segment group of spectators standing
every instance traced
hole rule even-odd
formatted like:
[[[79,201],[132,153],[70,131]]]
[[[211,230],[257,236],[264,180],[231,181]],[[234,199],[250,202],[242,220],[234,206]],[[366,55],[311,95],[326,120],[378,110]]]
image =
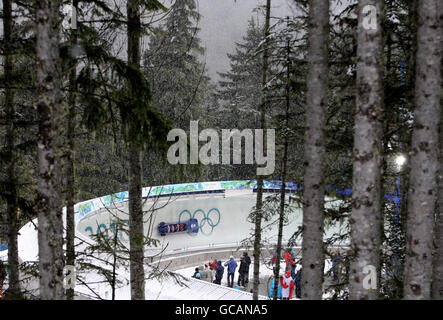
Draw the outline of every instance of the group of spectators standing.
[[[277,294],[277,298],[284,300],[292,299],[294,292],[296,298],[301,298],[301,291],[302,269],[297,270],[296,253],[292,248],[286,249],[283,257],[286,266],[284,271],[279,276]],[[232,288],[234,285],[234,278],[238,264],[232,255],[229,260],[222,265],[222,261],[214,261],[205,265],[203,272],[197,267],[192,277],[212,282],[216,284],[221,284],[225,269],[227,267],[227,280],[228,286]],[[252,262],[246,251],[240,259],[240,264],[238,270],[238,277],[237,286],[244,286],[248,283],[249,275],[249,267]],[[339,266],[341,257],[338,251],[332,254],[332,267],[331,269],[334,281],[339,281]],[[273,299],[275,284],[275,278],[271,284],[269,291],[269,297]],[[271,260],[274,274],[275,272],[277,256],[274,254]]]
[[[295,288],[295,297],[301,299],[301,274],[302,270],[300,268],[295,274],[291,271],[286,271],[284,276],[281,274],[279,278],[277,293],[277,299],[287,300],[292,299]],[[270,287],[269,292],[269,297],[272,298],[274,297],[275,280],[273,280]]]
[[[212,282],[220,285],[225,271],[225,266],[227,269],[227,277],[228,287],[234,288],[234,281],[235,273],[238,266],[238,275],[237,286],[244,286],[248,283],[249,277],[249,268],[251,263],[251,259],[246,251],[244,252],[240,259],[240,264],[239,266],[232,255],[229,260],[222,265],[222,261],[218,260],[211,261],[203,267],[201,271],[200,268],[196,268],[193,277],[199,279]]]
[[[284,259],[286,266],[285,275],[280,274],[279,279],[279,285],[277,291],[277,299],[292,299],[292,294],[295,288],[295,295],[297,298],[301,298],[301,289],[302,269],[296,270],[296,262],[295,253],[293,249],[289,248],[284,252]],[[339,252],[335,251],[331,256],[332,268],[331,266],[332,277],[334,281],[339,282],[339,275],[340,265],[342,262],[342,258]],[[274,293],[275,281],[273,280],[270,287],[269,293],[269,297],[272,298]],[[271,265],[272,263],[274,274],[275,272],[276,260],[276,255],[274,255],[271,260]],[[349,260],[345,261],[346,270],[346,274],[350,273],[349,272]]]
[[[246,251],[240,258],[240,262],[239,266],[232,255],[224,264],[219,260],[215,260],[204,265],[204,267],[196,268],[193,277],[220,285],[224,275],[226,266],[227,280],[228,287],[234,288],[235,271],[238,271],[237,288],[244,287],[248,282],[251,259]],[[302,271],[300,268],[297,272],[296,263],[296,253],[291,247],[285,250],[283,259],[284,259],[286,266],[284,273],[280,274],[278,282],[277,298],[285,300],[292,299],[293,295],[298,298],[301,298],[301,283]],[[269,297],[272,298],[274,293],[275,280],[273,280],[270,287],[269,293]],[[276,259],[276,255],[274,255],[271,260],[274,273],[275,271]]]
[[[280,274],[279,277],[277,293],[277,298],[284,300],[292,299],[294,290],[295,288],[295,295],[297,298],[301,298],[301,283],[302,269],[296,270],[296,254],[294,250],[290,248],[285,250],[284,259],[286,266],[285,270],[285,274]],[[269,297],[273,299],[275,284],[275,280],[273,280],[270,287],[269,293]],[[273,267],[273,271],[275,274],[276,262],[277,258],[276,254],[271,258],[271,263]]]

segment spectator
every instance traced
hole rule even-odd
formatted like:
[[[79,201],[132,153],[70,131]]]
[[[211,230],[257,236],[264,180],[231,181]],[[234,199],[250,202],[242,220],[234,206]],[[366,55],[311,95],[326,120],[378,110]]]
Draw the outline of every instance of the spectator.
[[[246,251],[243,253],[244,259],[244,260],[247,266],[245,276],[245,283],[248,283],[249,277],[249,271],[251,263],[251,259]]]
[[[292,299],[292,293],[294,289],[294,282],[292,278],[289,269],[286,273],[285,277],[281,278],[280,277],[280,282],[282,289],[282,300],[287,300]]]
[[[195,271],[192,277],[192,278],[201,279],[201,273],[199,272],[199,268],[197,268],[199,267],[195,268]]]
[[[217,261],[214,259],[213,261],[208,263],[210,269],[212,270],[216,270],[217,266]]]
[[[294,263],[295,265],[296,263],[296,254],[294,250],[295,249],[291,249],[290,251],[292,259],[293,259]]]
[[[223,265],[228,268],[227,276],[228,282],[228,286],[232,288],[233,287],[235,270],[236,270],[237,266],[237,264],[233,257],[234,256],[230,256],[230,260]]]
[[[221,284],[222,276],[223,278],[224,269],[221,263],[221,261],[217,261],[216,273],[214,283],[217,284]]]
[[[286,268],[285,271],[290,271],[293,264],[294,266],[295,264],[295,263],[293,259],[291,254],[290,249],[287,249],[284,255],[284,259],[286,264]]]
[[[293,264],[291,268],[291,276],[295,282],[296,274],[296,264]]]
[[[203,269],[201,273],[202,277],[201,278],[202,280],[212,282],[213,278],[211,270],[209,270],[208,266],[206,263],[202,269]]]
[[[292,250],[291,248],[290,252],[293,262],[292,269],[294,269],[294,273],[295,271],[297,262],[296,258],[296,254],[293,248]],[[290,271],[292,272],[292,270]]]
[[[244,256],[243,255],[240,259],[239,273],[237,285],[245,286],[246,280],[246,275],[248,271],[248,266],[245,260],[246,260]]]
[[[269,296],[272,300],[273,296],[275,283],[275,279],[273,279],[269,292]],[[278,281],[277,298],[277,299],[281,299],[282,297],[282,289],[279,281]],[[280,276],[280,280],[283,278],[281,274]]]
[[[296,298],[302,299],[301,298],[301,287],[302,273],[302,269],[301,269],[297,271],[295,279],[295,290]]]
[[[332,257],[332,262],[333,280],[335,281],[339,281],[339,266],[340,256],[338,252],[335,252]]]
[[[211,282],[214,282],[216,273],[216,269],[217,268],[213,269],[210,267],[209,266],[209,270],[211,277]]]

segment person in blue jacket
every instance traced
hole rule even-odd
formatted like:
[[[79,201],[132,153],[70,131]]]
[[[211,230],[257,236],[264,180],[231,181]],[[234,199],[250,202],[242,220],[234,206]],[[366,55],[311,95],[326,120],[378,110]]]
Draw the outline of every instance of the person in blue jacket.
[[[234,260],[233,256],[230,256],[230,260],[224,264],[225,268],[227,265],[228,269],[227,277],[228,279],[228,286],[232,288],[234,283],[234,276],[237,265],[236,261]]]
[[[198,267],[194,269],[196,270],[195,271],[192,277],[192,278],[201,279],[201,274]]]
[[[294,250],[295,249],[291,249],[290,253],[292,258],[294,262],[295,264],[296,262],[296,254]]]
[[[215,278],[214,283],[217,284],[221,284],[221,281],[224,273],[224,269],[221,263],[222,263],[221,261],[217,261],[216,275]]]
[[[271,299],[273,298],[274,288],[275,279],[274,278],[271,284],[269,292],[269,296]],[[280,299],[282,298],[282,289],[280,283],[280,281],[278,281],[278,285],[277,298]],[[280,276],[280,280],[282,278],[281,274]]]

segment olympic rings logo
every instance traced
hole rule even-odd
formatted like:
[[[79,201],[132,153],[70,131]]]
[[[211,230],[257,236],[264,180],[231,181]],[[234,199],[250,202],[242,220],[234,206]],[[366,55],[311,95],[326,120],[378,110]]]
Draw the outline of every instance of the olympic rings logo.
[[[197,219],[199,223],[199,229],[201,233],[207,236],[212,234],[214,229],[220,222],[221,218],[220,211],[216,208],[211,208],[206,215],[205,210],[199,209],[195,210],[192,214],[189,210],[186,209],[180,212],[178,220],[179,220],[179,223],[193,219]],[[198,234],[192,233],[187,233],[190,235],[195,236]],[[185,219],[187,214],[190,219]],[[185,217],[182,216],[185,215]]]

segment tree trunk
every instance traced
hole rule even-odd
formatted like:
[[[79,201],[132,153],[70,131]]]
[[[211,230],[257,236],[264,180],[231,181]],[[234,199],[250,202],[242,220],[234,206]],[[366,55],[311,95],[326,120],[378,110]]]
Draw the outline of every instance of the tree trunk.
[[[324,179],[324,164],[325,146],[324,142],[325,136],[324,130],[328,101],[328,47],[329,25],[329,1],[315,1],[311,0],[309,12],[308,51],[308,60],[309,70],[307,78],[307,92],[306,123],[304,160],[303,209],[302,273],[302,295],[303,299],[313,300],[322,298],[322,291],[324,264],[323,239],[324,199],[325,194]]]
[[[408,18],[407,22],[409,26],[408,29],[412,41],[409,45],[409,50],[406,55],[406,63],[405,68],[406,74],[404,75],[405,79],[404,85],[406,85],[408,89],[405,98],[405,109],[413,110],[413,108],[415,97],[415,91],[414,82],[415,82],[417,43],[417,28],[418,20],[417,16],[418,0],[412,0],[407,3],[407,10]],[[408,194],[410,175],[410,165],[406,165],[402,167],[400,174],[400,213],[400,217],[399,226],[401,230],[401,236],[402,240],[400,245],[401,249],[400,253],[401,257],[404,257],[406,252],[406,226],[408,207]],[[397,282],[396,281],[398,297],[403,297],[404,267],[405,262],[404,258],[400,258],[398,267]],[[408,153],[411,145],[412,135],[412,131],[408,130],[400,140],[402,141],[401,146],[400,153]]]
[[[443,212],[443,147],[443,112],[441,112],[440,119],[440,134],[439,138],[440,156],[440,163],[438,179],[438,207],[436,211],[436,215],[434,255],[433,269],[432,296],[433,300],[443,300]],[[442,56],[439,58],[443,59],[443,0],[439,0],[439,5],[438,12],[440,12],[440,34],[441,52]],[[441,107],[441,101],[442,97],[440,97],[440,109]]]
[[[277,240],[276,257],[276,267],[274,275],[274,285],[273,300],[277,300],[278,296],[278,288],[280,269],[280,258],[282,247],[283,230],[285,214],[286,181],[289,143],[288,142],[288,134],[289,130],[288,126],[289,120],[290,96],[290,42],[288,39],[287,48],[287,65],[286,92],[285,96],[286,102],[285,123],[283,128],[284,146],[282,164],[281,184],[280,197],[279,219],[278,236]]]
[[[443,159],[443,112],[440,117],[440,163],[438,178],[438,204],[436,212],[435,232],[434,247],[434,252],[432,288],[432,299],[437,300],[443,300],[443,212],[443,165],[442,167]]]
[[[130,138],[128,151],[129,153],[129,227],[130,249],[130,273],[131,295],[131,300],[145,300],[144,253],[143,211],[142,208],[142,154],[140,145],[135,138],[139,133],[136,126],[130,128]],[[127,11],[128,27],[127,31],[128,43],[128,63],[135,68],[140,69],[140,34],[141,28],[139,8],[139,0],[129,0],[127,3]],[[134,88],[137,85],[130,82],[130,87]]]
[[[72,57],[73,61],[69,77],[69,84],[70,92],[68,98],[68,102],[69,108],[67,122],[67,139],[68,147],[66,161],[66,232],[66,265],[75,266],[75,226],[74,209],[76,192],[75,187],[75,134],[76,104],[76,71],[77,65],[76,58]],[[77,44],[77,34],[76,29],[71,29],[70,41],[72,47]],[[66,291],[68,301],[74,299],[74,288],[68,288]],[[73,5],[74,10],[77,11],[78,2],[74,0]]]
[[[414,125],[411,149],[411,167],[408,206],[406,254],[404,292],[404,299],[430,299],[431,293],[433,227],[437,187],[437,175],[439,166],[438,159],[438,128],[440,116],[440,101],[441,81],[440,66],[439,19],[437,0],[421,0],[418,4],[418,20],[416,73]]]
[[[382,112],[383,106],[382,64],[383,42],[381,27],[384,9],[382,0],[360,0],[358,8],[359,12],[357,62],[357,94],[356,105],[357,109],[355,118],[353,179],[351,225],[351,247],[353,254],[350,270],[350,299],[368,300],[367,299],[378,299],[379,283],[378,279],[380,262],[379,254],[381,239],[381,187],[380,182],[381,176]],[[371,15],[376,14],[376,24],[373,17],[369,19],[366,11],[370,7]],[[372,12],[375,6],[376,13]],[[370,276],[373,281],[368,281]]]
[[[254,217],[254,261],[253,284],[253,300],[258,300],[258,294],[260,281],[259,277],[260,273],[259,269],[260,265],[261,246],[262,218],[263,194],[263,177],[259,175],[257,178],[257,184],[256,213]],[[263,131],[266,127],[266,115],[267,99],[265,90],[266,90],[269,54],[269,36],[270,22],[271,0],[267,0],[266,7],[265,30],[265,40],[263,54],[262,83],[262,100],[260,106],[260,126]],[[263,141],[267,141],[265,137]]]
[[[39,270],[40,282],[40,296],[42,300],[55,299],[62,299],[64,294],[63,285],[63,234],[61,185],[59,160],[63,134],[62,129],[64,116],[60,93],[59,54],[58,45],[59,33],[58,26],[60,2],[55,0],[41,0],[36,2],[36,19],[37,23],[36,36],[37,80],[38,103],[37,107],[39,128],[38,137],[38,196],[36,209],[38,213]]]
[[[142,165],[141,161],[142,155],[138,146],[130,143],[129,152],[129,164],[130,168],[129,187],[129,225],[130,247],[130,271],[131,293],[131,300],[145,300],[145,295],[144,256],[144,241],[143,222],[142,199],[142,178],[141,180]]]
[[[20,293],[19,270],[18,250],[17,237],[18,232],[17,201],[17,184],[15,170],[15,165],[16,159],[14,150],[15,138],[15,125],[14,92],[8,85],[10,79],[13,71],[13,65],[10,46],[12,43],[12,0],[3,0],[3,19],[4,41],[4,76],[6,80],[6,86],[4,92],[4,100],[7,120],[6,139],[8,166],[7,174],[8,174],[9,195],[7,201],[8,240],[8,259],[9,281],[8,293],[15,296]]]
[[[253,252],[254,260],[253,285],[253,300],[258,300],[258,293],[260,281],[259,277],[261,272],[259,270],[260,266],[261,244],[261,233],[262,215],[261,211],[263,202],[263,194],[262,190],[263,186],[263,179],[258,177],[257,182],[257,186],[256,211],[254,219],[255,219],[254,228],[254,254]]]
[[[116,278],[117,258],[118,242],[119,222],[116,222],[115,226],[115,230],[113,248],[113,257],[112,272],[112,276],[111,283],[112,293],[111,300],[115,301],[116,283]]]

